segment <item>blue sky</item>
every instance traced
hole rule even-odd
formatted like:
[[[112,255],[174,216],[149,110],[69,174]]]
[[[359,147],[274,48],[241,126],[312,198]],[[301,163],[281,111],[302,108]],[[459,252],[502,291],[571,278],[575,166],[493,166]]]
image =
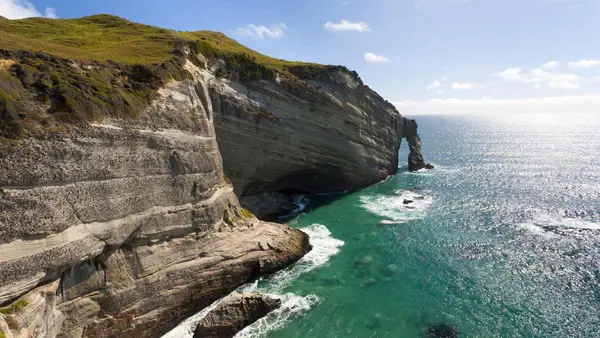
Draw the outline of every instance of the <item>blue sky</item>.
[[[600,0],[262,0],[215,0],[211,1],[173,0],[119,0],[87,1],[73,0],[0,0],[0,14],[12,18],[43,15],[69,18],[101,13],[115,14],[134,21],[180,30],[196,30],[205,29],[223,32],[255,50],[274,57],[330,64],[341,64],[358,71],[363,81],[403,111],[411,113],[498,112],[506,110],[566,111],[573,110],[600,112],[600,45],[597,36],[600,31]]]

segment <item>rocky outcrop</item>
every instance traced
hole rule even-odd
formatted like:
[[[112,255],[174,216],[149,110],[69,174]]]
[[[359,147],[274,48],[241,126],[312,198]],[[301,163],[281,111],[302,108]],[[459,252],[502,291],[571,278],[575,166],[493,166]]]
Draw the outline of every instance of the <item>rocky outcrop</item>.
[[[310,249],[306,234],[283,225],[262,222],[240,207],[232,187],[225,178],[213,126],[213,112],[208,85],[213,75],[189,60],[182,64],[182,80],[168,82],[153,95],[151,104],[134,119],[106,118],[90,125],[79,124],[61,131],[0,144],[0,307],[0,329],[6,337],[158,337],[187,317],[260,274],[276,271],[299,259]]]
[[[417,171],[423,169],[433,169],[433,165],[424,162],[423,156],[421,148],[422,144],[421,140],[418,134],[418,126],[416,120],[404,118],[404,136],[409,146],[410,152],[408,158],[408,167],[410,171]]]
[[[274,219],[295,209],[291,195],[307,193],[339,192],[364,187],[386,178],[397,170],[399,144],[407,129],[400,113],[345,68],[286,62],[252,52],[215,32],[178,32],[141,25],[107,15],[79,19],[53,21],[33,19],[0,27],[10,45],[0,47],[0,337],[158,337],[184,319],[258,275],[275,271],[300,259],[310,248],[306,234],[283,225],[262,222],[240,206],[239,200],[264,218]],[[82,30],[104,37],[102,47],[72,32]]]
[[[214,309],[203,318],[198,325],[194,333],[194,338],[229,338],[233,336],[244,328],[252,324],[272,311],[278,308],[281,304],[281,300],[272,298],[264,295],[254,293],[250,294],[241,294],[237,293],[226,298]]]
[[[398,152],[404,131],[402,116],[394,107],[365,85],[356,74],[342,67],[326,67],[309,73],[301,68],[291,70],[297,78],[279,78],[274,81],[263,80],[244,83],[231,79],[217,79],[211,86],[210,94],[214,107],[217,138],[224,161],[224,169],[243,205],[248,207],[260,217],[265,216],[251,201],[254,196],[274,192],[286,194],[332,192],[358,189],[380,181],[397,171],[398,163]]]

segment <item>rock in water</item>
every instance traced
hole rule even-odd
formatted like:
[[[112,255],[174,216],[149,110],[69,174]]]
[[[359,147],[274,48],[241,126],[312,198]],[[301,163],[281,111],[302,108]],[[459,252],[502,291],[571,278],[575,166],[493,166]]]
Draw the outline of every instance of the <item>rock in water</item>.
[[[404,122],[404,136],[408,142],[410,151],[408,159],[408,166],[410,171],[417,171],[423,169],[432,169],[433,165],[425,163],[423,157],[421,148],[422,144],[421,140],[418,134],[418,125],[416,121],[412,119],[403,118]]]
[[[201,320],[194,333],[194,338],[221,338],[232,337],[241,330],[255,322],[277,308],[281,305],[281,301],[261,294],[254,293],[250,294],[235,294],[230,296],[221,303],[205,317]]]
[[[458,338],[458,330],[454,327],[448,324],[444,323],[440,323],[431,326],[428,328],[427,335],[428,338]]]

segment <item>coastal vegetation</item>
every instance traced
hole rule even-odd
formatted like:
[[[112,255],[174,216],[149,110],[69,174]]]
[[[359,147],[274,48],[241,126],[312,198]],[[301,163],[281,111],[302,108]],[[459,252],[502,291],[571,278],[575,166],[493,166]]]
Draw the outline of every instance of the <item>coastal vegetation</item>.
[[[102,14],[76,19],[59,19],[31,18],[19,20],[0,19],[0,101],[0,139],[12,140],[27,136],[40,136],[55,131],[63,131],[65,127],[106,117],[121,118],[135,118],[152,101],[157,89],[169,81],[184,79],[187,75],[183,68],[183,54],[186,48],[209,59],[222,59],[226,66],[216,71],[219,77],[234,77],[237,81],[275,80],[277,74],[294,79],[299,69],[320,69],[326,67],[316,64],[287,61],[266,56],[250,49],[220,33],[208,31],[182,32],[136,23],[114,16]]]

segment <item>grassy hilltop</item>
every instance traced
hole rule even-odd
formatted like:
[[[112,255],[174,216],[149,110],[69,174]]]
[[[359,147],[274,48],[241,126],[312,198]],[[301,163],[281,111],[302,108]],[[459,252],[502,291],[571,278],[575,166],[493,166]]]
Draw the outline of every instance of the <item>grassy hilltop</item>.
[[[58,19],[32,18],[17,20],[0,19],[0,49],[23,50],[42,52],[65,58],[83,61],[101,61],[112,60],[119,63],[153,65],[160,64],[171,59],[173,49],[177,44],[201,42],[221,56],[232,56],[238,54],[245,54],[255,59],[256,63],[267,66],[283,73],[290,67],[309,64],[298,62],[293,62],[272,58],[249,49],[221,33],[209,31],[181,32],[132,22],[116,16],[101,14],[75,19]]]
[[[182,69],[182,49],[186,47],[210,58],[221,58],[227,62],[227,72],[235,72],[242,81],[262,79],[274,79],[276,74],[293,78],[295,74],[309,73],[325,66],[307,63],[286,61],[269,57],[252,50],[220,33],[208,31],[182,32],[136,23],[112,15],[95,15],[76,19],[59,19],[31,18],[19,20],[10,20],[0,17],[0,138],[15,139],[24,136],[39,136],[49,131],[62,130],[65,125],[95,120],[105,117],[131,118],[136,116],[152,99],[159,87],[171,80],[180,80],[187,75]]]

